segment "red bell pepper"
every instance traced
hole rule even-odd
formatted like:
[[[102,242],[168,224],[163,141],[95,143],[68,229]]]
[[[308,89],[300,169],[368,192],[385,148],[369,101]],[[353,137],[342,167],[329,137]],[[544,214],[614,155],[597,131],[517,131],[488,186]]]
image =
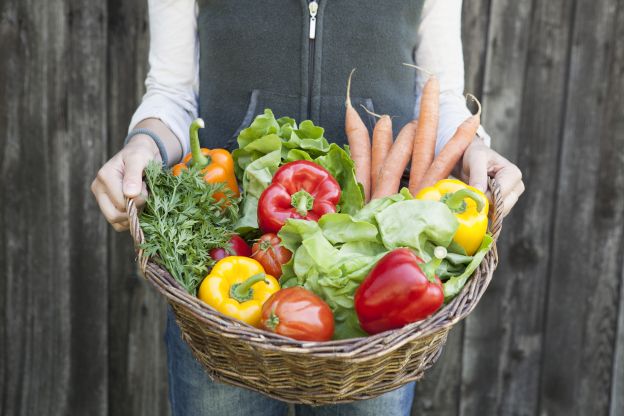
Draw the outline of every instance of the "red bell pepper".
[[[327,170],[315,163],[308,161],[303,160],[288,163],[279,168],[273,177],[271,184],[261,195],[258,202],[258,223],[261,230],[266,233],[277,233],[289,218],[301,219],[317,221],[324,214],[336,212],[336,207],[339,202],[341,194],[340,186]]]
[[[398,328],[410,323],[426,318],[440,308],[444,301],[443,287],[440,280],[434,273],[441,261],[446,255],[446,249],[438,247],[435,251],[433,260],[426,264],[410,250],[406,248],[396,249],[387,254],[376,264],[357,290],[354,298],[356,310],[362,329],[371,335],[388,330]]]

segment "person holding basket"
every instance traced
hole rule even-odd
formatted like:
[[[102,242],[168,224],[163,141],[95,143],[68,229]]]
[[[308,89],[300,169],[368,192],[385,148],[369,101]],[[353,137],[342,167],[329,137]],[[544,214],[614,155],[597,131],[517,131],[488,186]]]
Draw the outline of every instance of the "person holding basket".
[[[461,38],[461,0],[390,0],[382,3],[370,0],[270,0],[261,2],[249,0],[149,0],[150,43],[147,91],[133,117],[124,147],[102,166],[91,187],[104,216],[117,232],[129,229],[124,198],[133,198],[140,206],[147,192],[142,180],[144,169],[152,159],[171,167],[189,152],[188,126],[199,115],[207,124],[200,132],[202,147],[232,149],[236,144],[236,136],[265,108],[270,108],[277,114],[309,119],[324,127],[326,137],[339,144],[346,144],[344,108],[346,77],[354,67],[358,70],[351,86],[351,103],[365,121],[369,116],[366,111],[392,115],[395,131],[416,117],[423,84],[429,72],[439,81],[440,91],[436,151],[444,147],[459,125],[470,116],[464,97],[464,71]],[[286,415],[288,410],[287,404],[252,391],[212,382],[201,365],[193,358],[170,311],[166,331],[170,398],[173,415]],[[497,180],[504,200],[503,215],[508,213],[524,190],[521,172],[515,165],[489,147],[490,139],[484,129],[480,127],[454,171],[457,176],[485,193],[489,176]],[[410,384],[370,400],[316,407],[296,405],[296,415],[409,415],[413,401],[414,385]],[[415,71],[402,63],[416,64],[427,71]]]

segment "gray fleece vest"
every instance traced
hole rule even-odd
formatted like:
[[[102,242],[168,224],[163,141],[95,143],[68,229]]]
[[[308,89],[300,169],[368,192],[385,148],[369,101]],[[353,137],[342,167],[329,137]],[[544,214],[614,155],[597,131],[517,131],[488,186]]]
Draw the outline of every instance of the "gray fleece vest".
[[[423,0],[199,0],[198,28],[200,44],[200,71],[199,114],[206,122],[207,128],[200,130],[202,146],[235,148],[238,132],[249,125],[255,116],[267,108],[271,108],[277,117],[290,116],[299,121],[310,119],[325,129],[325,136],[331,142],[346,144],[344,130],[345,96],[347,79],[351,69],[356,68],[351,87],[352,102],[371,129],[375,120],[363,111],[362,105],[377,113],[392,115],[395,131],[414,117],[415,71],[401,64],[413,62],[418,26]]]

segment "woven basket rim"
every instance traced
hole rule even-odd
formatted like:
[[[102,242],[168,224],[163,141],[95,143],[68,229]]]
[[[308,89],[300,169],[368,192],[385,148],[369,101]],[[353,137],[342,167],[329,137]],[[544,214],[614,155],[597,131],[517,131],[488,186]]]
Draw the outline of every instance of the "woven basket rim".
[[[318,342],[300,341],[254,327],[222,314],[195,296],[190,295],[171,275],[167,270],[146,256],[140,246],[144,241],[144,236],[140,226],[137,209],[133,199],[127,199],[126,207],[130,224],[130,232],[134,240],[138,264],[143,275],[149,281],[171,302],[183,307],[200,321],[218,327],[222,336],[236,338],[243,336],[254,348],[264,350],[278,350],[283,353],[321,356],[338,359],[348,357],[351,361],[366,360],[387,354],[416,339],[425,337],[444,329],[448,329],[467,316],[474,308],[482,296],[492,277],[492,271],[498,263],[498,256],[496,243],[502,227],[502,211],[503,201],[499,185],[491,178],[489,184],[493,210],[489,222],[489,230],[494,240],[492,246],[478,267],[457,296],[426,319],[409,324],[403,327],[363,337]]]

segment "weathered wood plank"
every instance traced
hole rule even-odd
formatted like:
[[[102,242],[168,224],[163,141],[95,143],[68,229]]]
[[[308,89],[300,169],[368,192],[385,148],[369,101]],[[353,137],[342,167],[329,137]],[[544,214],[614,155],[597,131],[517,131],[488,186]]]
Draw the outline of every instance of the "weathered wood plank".
[[[624,366],[624,256],[621,256],[619,291],[618,323],[616,328],[615,351],[614,355],[611,388],[611,399],[609,416],[615,416],[624,415]],[[612,59],[610,65],[609,90],[618,91],[624,90],[624,6],[620,1],[617,12],[614,36],[615,44]],[[624,103],[622,94],[611,94],[606,98],[610,101],[607,107],[607,125],[610,129],[606,133],[619,139],[619,144],[615,145],[620,148],[624,147],[621,142],[624,135]],[[619,176],[620,183],[615,182],[614,187],[624,188],[624,176]],[[620,159],[619,163],[624,165],[624,159]],[[624,247],[620,248],[620,253],[624,253]]]
[[[491,6],[492,0],[472,0],[463,2],[462,11],[462,39],[464,59],[465,75],[465,88],[466,92],[471,92],[480,98],[483,90],[483,80],[485,73],[485,69],[489,23],[489,11]]]
[[[165,318],[165,301],[139,274],[135,266],[131,240],[127,233],[119,234],[111,232],[109,239],[109,268],[110,272],[109,301],[109,346],[110,364],[109,369],[110,415],[169,415],[167,390],[166,356],[162,337]],[[109,128],[108,155],[111,156],[120,149],[127,131],[128,123],[144,92],[144,81],[147,70],[147,55],[149,44],[147,13],[147,3],[143,1],[131,1],[109,0],[108,39],[108,124]]]
[[[617,331],[617,336],[615,344],[615,350],[613,368],[613,372],[611,388],[611,400],[609,416],[619,416],[624,414],[624,396],[621,391],[624,391],[624,258],[621,268],[619,303],[619,311]]]
[[[568,24],[571,18],[572,8],[568,1],[535,2],[528,28],[517,27],[517,31],[528,30],[526,55],[508,62],[510,74],[506,72],[493,74],[487,79],[495,78],[499,82],[515,79],[506,86],[509,95],[517,94],[521,100],[506,132],[493,133],[493,146],[518,164],[524,173],[524,180],[528,190],[504,225],[503,241],[500,246],[501,263],[489,292],[473,317],[469,318],[465,348],[475,364],[471,369],[467,364],[464,381],[467,392],[470,385],[476,391],[466,403],[467,414],[534,415],[538,406],[539,369],[541,357],[543,318],[547,290],[553,199],[555,192],[559,141],[555,139],[561,136],[569,37]],[[496,113],[485,118],[485,124],[489,129],[491,117],[495,116],[494,123],[510,123],[509,107],[494,107]],[[508,44],[502,38],[500,44]]]
[[[560,166],[547,319],[542,375],[540,413],[551,415],[593,415],[608,414],[609,407],[620,279],[619,271],[623,249],[624,195],[624,136],[621,129],[622,101],[620,97],[624,92],[621,71],[610,80],[610,66],[614,61],[617,0],[598,2],[578,0],[576,6],[573,30],[567,103]]]
[[[3,271],[6,283],[3,301],[4,353],[2,414],[21,415],[46,414],[107,414],[107,283],[105,230],[99,223],[96,205],[89,191],[89,185],[105,147],[105,56],[102,52],[106,41],[105,18],[106,8],[98,4],[73,4],[59,0],[50,2],[6,1],[2,3],[3,34],[9,35],[1,64],[4,77],[0,112],[10,114],[9,129],[2,128],[3,157],[2,212],[5,245]]]

